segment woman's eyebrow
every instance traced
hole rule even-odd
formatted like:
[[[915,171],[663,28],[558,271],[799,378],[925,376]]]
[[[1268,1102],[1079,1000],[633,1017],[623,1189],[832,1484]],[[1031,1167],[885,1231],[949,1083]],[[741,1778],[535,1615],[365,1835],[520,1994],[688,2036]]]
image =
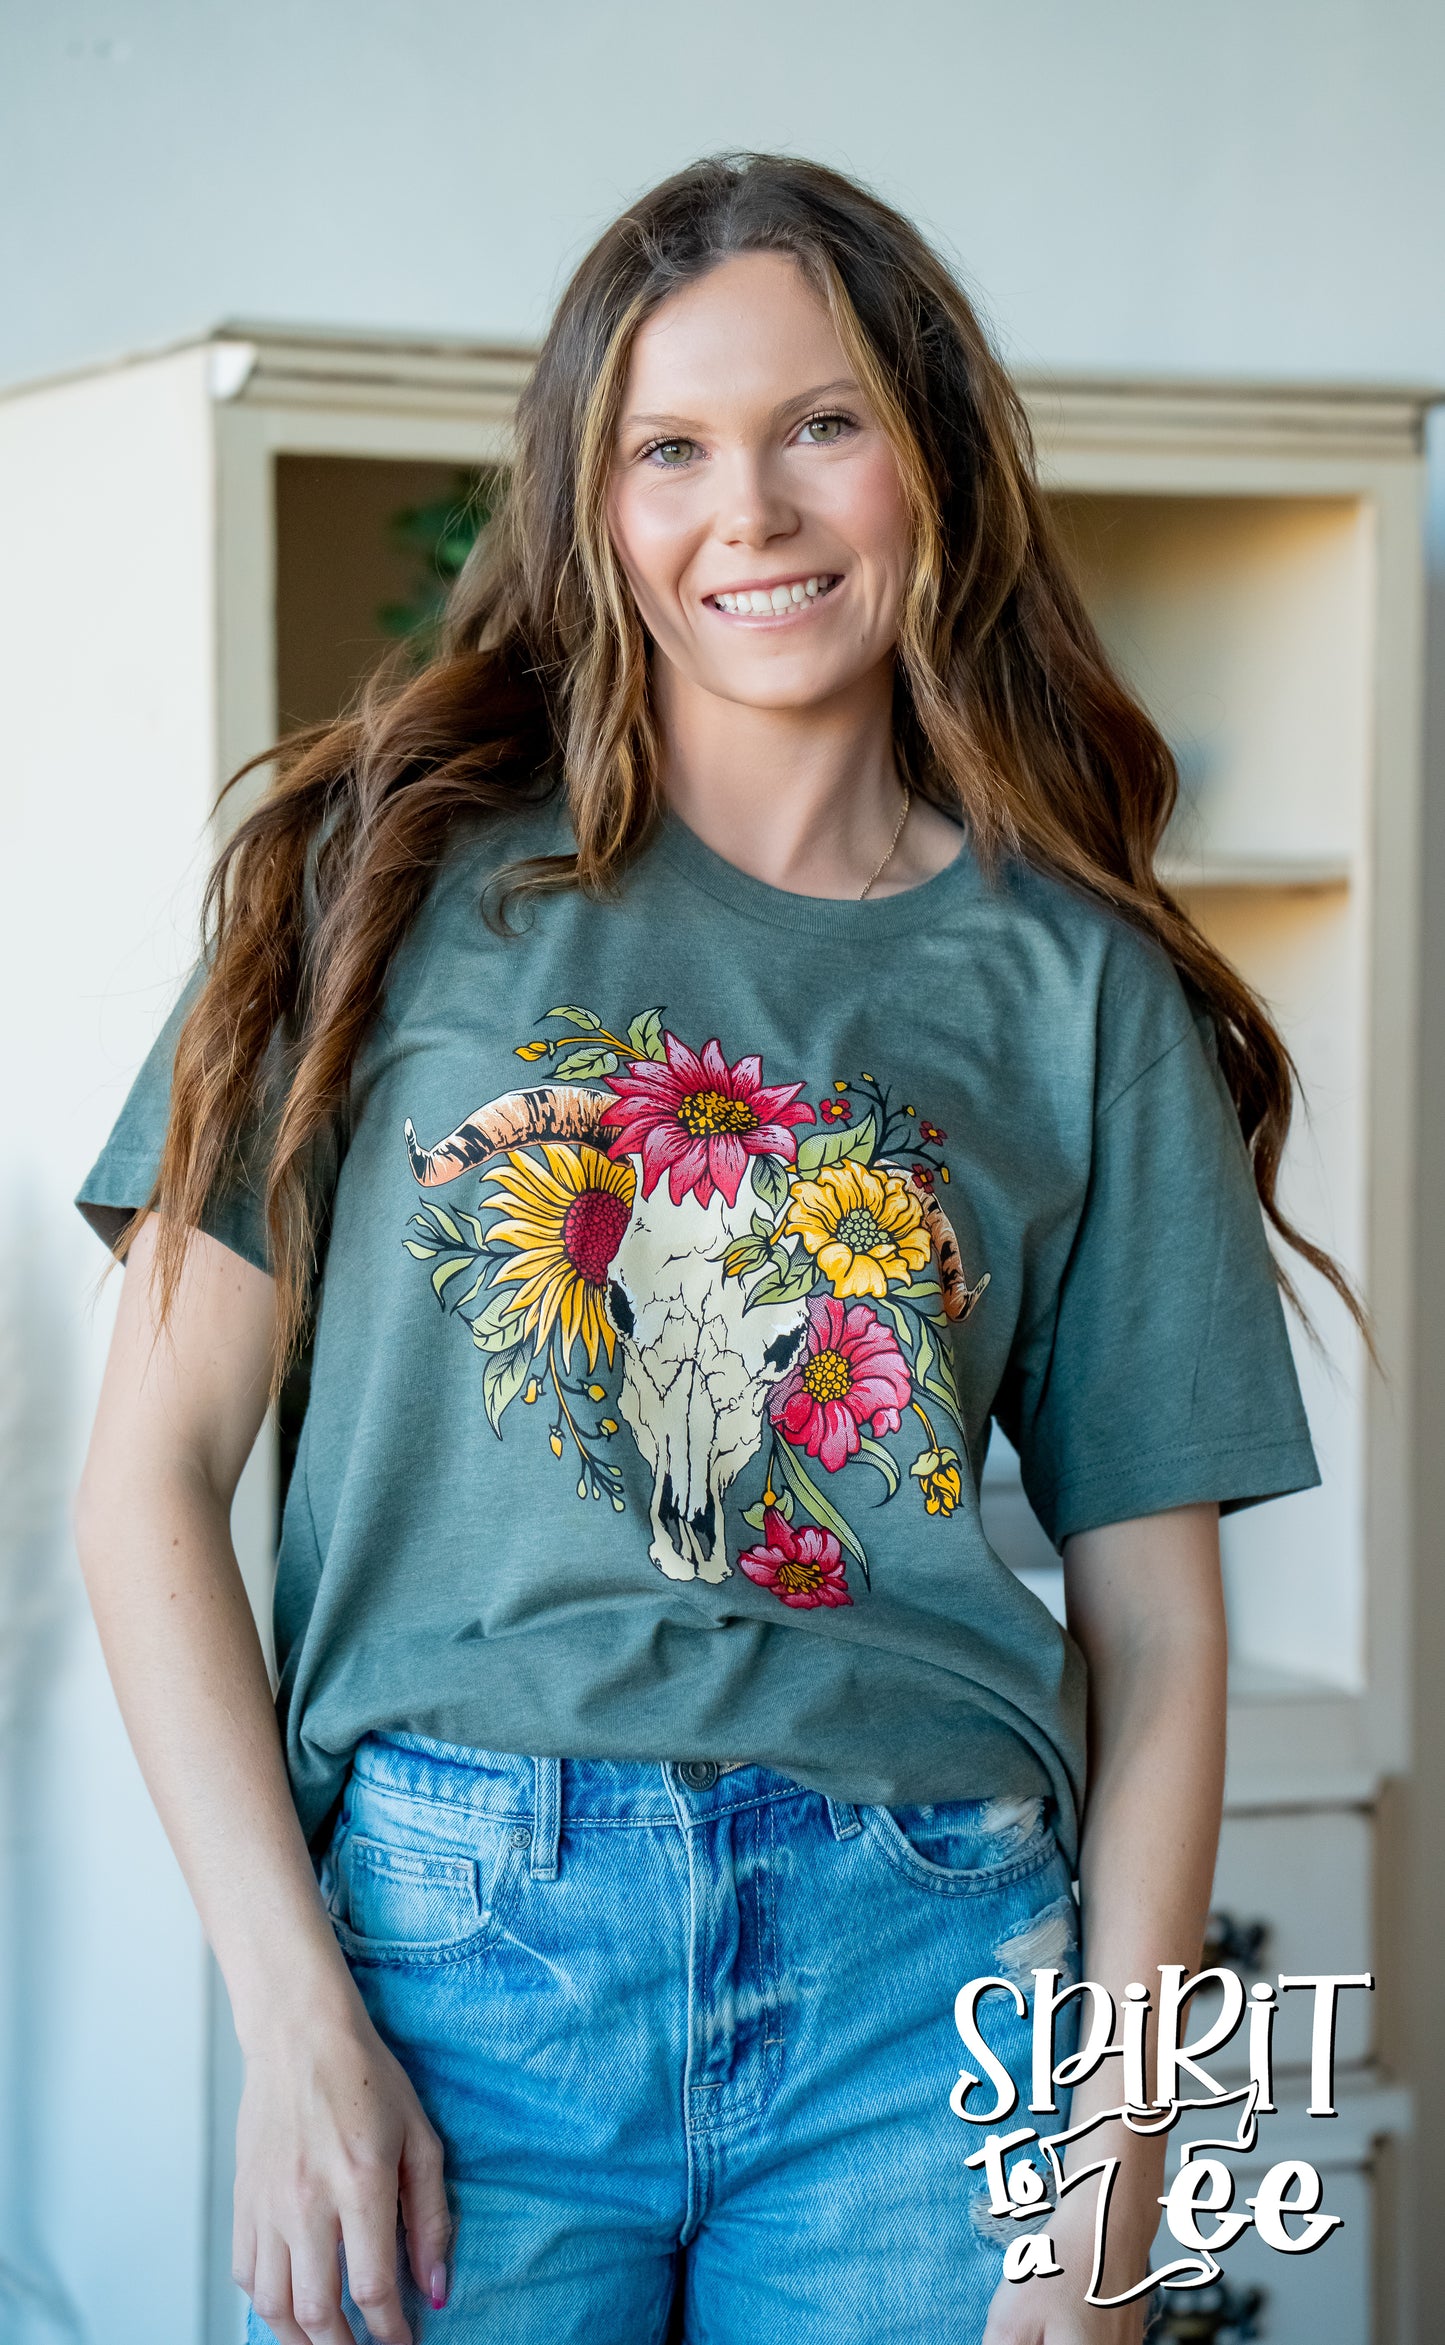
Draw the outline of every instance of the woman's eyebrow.
[[[771,411],[775,418],[800,407],[812,405],[826,397],[847,394],[860,397],[859,386],[853,378],[845,377],[789,395]],[[678,412],[666,413],[629,412],[621,418],[620,429],[671,428],[682,432],[702,429],[699,422]]]

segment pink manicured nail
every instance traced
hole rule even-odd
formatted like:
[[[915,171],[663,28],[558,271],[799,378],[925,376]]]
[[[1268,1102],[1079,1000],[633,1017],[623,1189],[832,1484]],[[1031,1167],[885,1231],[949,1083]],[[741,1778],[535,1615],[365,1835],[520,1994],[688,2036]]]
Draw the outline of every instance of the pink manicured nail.
[[[440,2309],[445,2305],[447,2293],[447,2278],[445,2266],[439,2263],[432,2270],[430,2277],[430,2295],[433,2309]]]

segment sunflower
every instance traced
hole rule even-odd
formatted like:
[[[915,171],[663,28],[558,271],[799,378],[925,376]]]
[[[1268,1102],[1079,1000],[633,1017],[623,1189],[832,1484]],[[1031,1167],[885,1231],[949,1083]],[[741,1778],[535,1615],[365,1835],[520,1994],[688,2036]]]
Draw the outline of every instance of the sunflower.
[[[848,1159],[820,1169],[813,1179],[795,1179],[782,1230],[799,1233],[838,1298],[885,1295],[889,1283],[904,1285],[930,1260],[931,1246],[918,1201],[908,1182],[896,1174],[884,1174],[857,1161]]]
[[[630,1164],[612,1160],[593,1147],[543,1143],[544,1166],[519,1150],[508,1150],[505,1165],[488,1176],[498,1194],[483,1203],[507,1211],[492,1227],[490,1237],[515,1249],[514,1257],[499,1270],[496,1283],[519,1282],[513,1305],[521,1333],[534,1338],[537,1351],[543,1350],[555,1325],[561,1331],[564,1361],[570,1366],[573,1344],[580,1335],[590,1369],[595,1368],[600,1341],[611,1363],[616,1337],[603,1303],[609,1268],[630,1217],[636,1176]]]

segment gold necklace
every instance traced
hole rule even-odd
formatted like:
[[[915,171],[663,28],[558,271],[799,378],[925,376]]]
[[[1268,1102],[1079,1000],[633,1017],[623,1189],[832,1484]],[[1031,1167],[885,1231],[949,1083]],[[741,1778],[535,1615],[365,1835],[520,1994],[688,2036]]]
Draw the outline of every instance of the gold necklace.
[[[860,900],[866,897],[894,853],[909,811],[911,796],[910,786],[905,783],[902,808],[888,849],[860,893]]]

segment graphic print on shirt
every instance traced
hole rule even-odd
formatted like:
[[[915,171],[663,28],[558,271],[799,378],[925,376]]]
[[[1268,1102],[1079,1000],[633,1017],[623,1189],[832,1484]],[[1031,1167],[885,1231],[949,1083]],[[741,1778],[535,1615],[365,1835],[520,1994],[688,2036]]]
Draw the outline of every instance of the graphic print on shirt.
[[[886,1505],[906,1487],[899,1462],[881,1440],[915,1420],[923,1443],[907,1470],[928,1515],[949,1516],[962,1494],[964,1436],[946,1328],[968,1317],[989,1279],[969,1283],[935,1186],[950,1176],[938,1151],[947,1135],[867,1074],[836,1081],[816,1108],[799,1098],[803,1082],[766,1083],[756,1053],[729,1064],[716,1037],[695,1051],[648,1009],[615,1034],[592,1009],[566,1005],[544,1013],[568,1031],[517,1045],[523,1062],[552,1058],[551,1081],[494,1096],[432,1148],[422,1148],[409,1119],[403,1131],[414,1178],[427,1191],[480,1175],[474,1211],[430,1201],[413,1215],[403,1245],[428,1273],[442,1311],[465,1322],[481,1359],[481,1401],[499,1438],[508,1409],[553,1394],[550,1452],[580,1461],[577,1495],[627,1505],[616,1449],[625,1425],[651,1477],[651,1560],[671,1580],[728,1578],[723,1495],[766,1445],[766,1484],[742,1519],[759,1537],[733,1560],[789,1608],[851,1604],[850,1562],[869,1586],[868,1556],[850,1499]],[[863,1492],[860,1466],[882,1481]]]

